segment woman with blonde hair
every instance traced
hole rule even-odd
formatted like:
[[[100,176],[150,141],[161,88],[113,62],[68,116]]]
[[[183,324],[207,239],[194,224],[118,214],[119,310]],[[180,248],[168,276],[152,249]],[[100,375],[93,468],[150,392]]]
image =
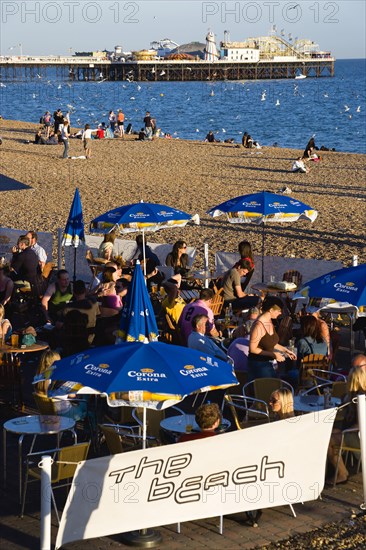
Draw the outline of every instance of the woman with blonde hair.
[[[42,353],[36,374],[39,378],[40,376],[44,379],[35,385],[37,393],[38,393],[44,396],[48,396],[48,389],[51,382],[50,382],[49,378],[50,374],[49,369],[55,362],[60,360],[62,358],[58,352],[51,350],[47,350]]]
[[[294,409],[293,394],[289,388],[281,388],[272,392],[269,400],[269,404],[274,415],[277,420],[282,420],[288,418],[294,417]]]
[[[5,310],[4,306],[0,303],[0,340],[3,344],[11,335],[12,331],[12,326],[9,320],[4,318],[5,314]]]
[[[113,251],[114,243],[116,238],[116,234],[113,230],[109,233],[105,234],[104,238],[98,250],[98,257],[109,261],[113,258]]]

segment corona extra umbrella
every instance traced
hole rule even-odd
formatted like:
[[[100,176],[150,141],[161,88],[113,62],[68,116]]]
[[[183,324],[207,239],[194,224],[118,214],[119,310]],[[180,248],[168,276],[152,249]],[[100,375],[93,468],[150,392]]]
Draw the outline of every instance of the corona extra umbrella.
[[[112,346],[97,347],[57,361],[46,375],[52,381],[72,381],[83,386],[77,393],[106,393],[109,406],[130,406],[143,408],[143,440],[146,441],[146,408],[160,410],[176,404],[192,393],[205,392],[216,389],[222,389],[238,384],[231,364],[192,349],[159,342],[142,343],[138,342],[125,342]]]
[[[299,219],[308,219],[313,222],[319,213],[311,207],[292,197],[272,193],[265,191],[257,193],[245,195],[233,198],[214,207],[206,212],[213,217],[226,214],[227,218],[230,223],[248,223],[258,225],[262,225],[262,283],[264,280],[264,269],[263,264],[265,240],[265,225],[268,223],[287,223],[296,221]]]
[[[146,203],[142,201],[139,203],[125,205],[109,211],[94,219],[90,222],[90,231],[93,233],[108,233],[113,230],[117,230],[121,233],[128,233],[141,231],[143,236],[143,258],[145,261],[145,232],[148,231],[154,232],[164,228],[183,227],[191,220],[195,223],[199,225],[199,219],[198,215],[192,216],[182,211],[168,206],[152,203]],[[146,269],[144,260],[144,271]]]
[[[336,270],[317,278],[307,282],[306,285],[295,294],[294,299],[308,298],[329,299],[336,302],[347,303],[357,307],[366,306],[366,263],[362,265]]]
[[[158,334],[158,329],[153,309],[139,261],[137,261],[134,271],[132,282],[126,297],[121,316],[120,330],[117,332],[120,339],[130,342],[137,341],[143,342],[157,340]]]
[[[68,247],[74,247],[74,271],[73,276],[74,282],[76,277],[76,249],[81,243],[85,245],[84,225],[83,218],[81,201],[78,188],[76,188],[68,219],[66,225],[63,235],[61,246]]]

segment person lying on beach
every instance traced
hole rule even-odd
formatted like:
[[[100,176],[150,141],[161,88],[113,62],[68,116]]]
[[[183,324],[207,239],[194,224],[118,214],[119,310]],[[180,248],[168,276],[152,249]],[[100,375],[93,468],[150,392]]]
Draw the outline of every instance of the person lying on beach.
[[[302,157],[298,157],[294,162],[292,166],[292,172],[295,172],[306,173],[310,171],[310,169],[305,166],[305,163]]]

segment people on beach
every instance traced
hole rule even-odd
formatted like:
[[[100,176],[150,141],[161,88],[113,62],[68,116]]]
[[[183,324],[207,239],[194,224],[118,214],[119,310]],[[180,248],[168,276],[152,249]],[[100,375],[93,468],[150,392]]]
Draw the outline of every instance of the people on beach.
[[[114,136],[116,121],[116,116],[113,110],[112,109],[109,113],[109,117],[108,118],[111,130]]]
[[[63,155],[62,158],[67,159],[69,155],[69,145],[70,127],[68,122],[67,119],[63,119],[63,123],[59,125],[59,130],[64,147]]]
[[[113,230],[109,233],[105,234],[102,242],[99,247],[98,252],[98,257],[110,261],[113,257],[113,251],[114,243],[116,238],[116,234]]]
[[[298,157],[293,163],[291,171],[294,172],[306,173],[310,171],[310,169],[305,166],[305,163],[302,157]]]
[[[314,137],[311,137],[305,148],[302,159],[309,159],[314,150],[316,150],[315,142]]]
[[[97,131],[96,129],[91,129],[89,124],[85,124],[84,131],[82,135],[82,140],[84,148],[86,158],[89,159],[91,158],[91,151],[92,133],[98,132]]]
[[[179,274],[184,276],[188,273],[189,269],[189,258],[187,252],[187,246],[184,240],[179,240],[174,243],[172,251],[167,255],[165,263],[166,263],[166,266],[173,267],[174,271],[174,274]]]
[[[195,413],[195,420],[200,429],[200,432],[191,432],[183,434],[179,438],[179,442],[185,442],[204,438],[217,435],[217,433],[215,430],[220,426],[222,419],[221,412],[218,405],[215,403],[205,403],[198,408]]]
[[[257,306],[260,297],[245,293],[242,289],[241,282],[241,278],[246,276],[253,268],[253,264],[250,260],[242,259],[237,262],[233,268],[226,272],[223,278],[223,286],[224,308],[231,304],[234,310],[239,310],[246,309]]]
[[[145,117],[143,121],[145,126],[145,132],[147,141],[148,140],[152,140],[153,132],[153,128],[152,119],[149,111],[146,111]]]
[[[125,116],[122,110],[120,108],[118,111],[117,120],[118,132],[118,136],[119,138],[123,138],[124,134],[124,124]]]
[[[220,141],[216,139],[214,135],[212,130],[210,130],[206,136],[204,141],[206,142],[213,143]]]

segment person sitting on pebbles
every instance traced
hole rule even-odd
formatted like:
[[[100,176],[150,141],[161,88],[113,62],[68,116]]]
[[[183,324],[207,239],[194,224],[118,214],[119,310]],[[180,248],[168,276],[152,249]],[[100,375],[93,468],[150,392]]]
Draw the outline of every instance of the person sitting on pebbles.
[[[305,163],[302,157],[298,157],[294,162],[292,166],[292,172],[308,173],[310,170],[309,168],[305,166]]]

